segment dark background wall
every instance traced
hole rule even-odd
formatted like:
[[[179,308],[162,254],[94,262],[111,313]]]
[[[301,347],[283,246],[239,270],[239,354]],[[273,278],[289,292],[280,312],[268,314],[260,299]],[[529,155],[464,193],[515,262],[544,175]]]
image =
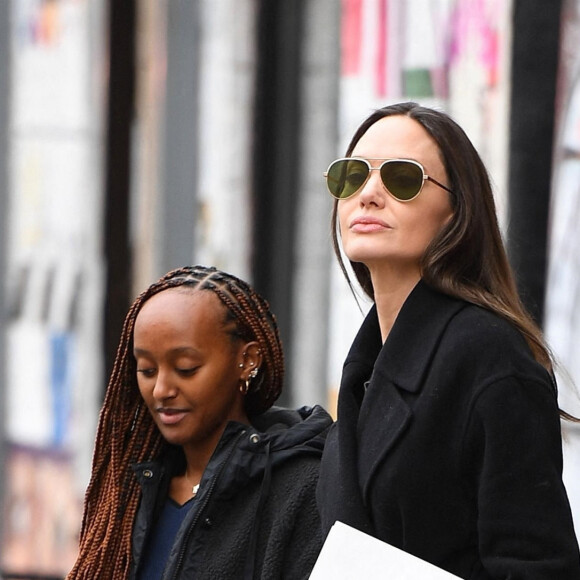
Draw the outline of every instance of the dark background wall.
[[[104,323],[104,354],[106,378],[110,375],[124,319],[129,303],[132,285],[130,244],[129,240],[130,224],[129,215],[132,159],[131,136],[134,117],[136,65],[136,0],[124,0],[120,2],[109,0],[109,74],[105,153],[105,195],[104,252],[107,269],[105,288]]]
[[[252,171],[253,214],[254,218],[252,268],[253,283],[257,291],[267,298],[279,322],[286,360],[290,360],[292,353],[290,335],[292,315],[292,298],[295,232],[296,226],[297,187],[299,182],[300,88],[300,73],[303,6],[301,0],[288,0],[283,2],[259,1],[257,36],[257,64]],[[286,384],[290,384],[292,379],[287,366]],[[284,394],[280,403],[284,404]]]
[[[557,78],[560,32],[561,0],[515,0],[513,8],[513,34],[511,86],[509,162],[509,220],[507,245],[510,260],[516,272],[518,285],[523,301],[538,323],[542,324],[546,282],[548,216],[549,212]]]

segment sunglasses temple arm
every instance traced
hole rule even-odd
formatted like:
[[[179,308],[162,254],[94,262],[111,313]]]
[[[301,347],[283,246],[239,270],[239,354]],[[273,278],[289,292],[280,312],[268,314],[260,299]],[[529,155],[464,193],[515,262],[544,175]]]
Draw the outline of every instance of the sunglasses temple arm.
[[[448,192],[452,194],[454,194],[453,191],[446,186],[441,183],[433,178],[429,176],[426,176],[428,180],[432,182]]]

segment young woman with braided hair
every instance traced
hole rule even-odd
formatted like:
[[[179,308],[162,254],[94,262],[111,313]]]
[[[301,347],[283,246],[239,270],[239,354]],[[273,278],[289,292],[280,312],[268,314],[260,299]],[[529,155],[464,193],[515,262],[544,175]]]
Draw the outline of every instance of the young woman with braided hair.
[[[321,540],[314,494],[325,433],[332,420],[320,406],[290,411],[272,406],[282,390],[284,360],[276,321],[266,301],[242,280],[213,268],[194,266],[171,271],[139,296],[127,314],[116,359],[100,415],[91,478],[86,495],[78,559],[67,580],[180,579],[307,578],[320,548]]]

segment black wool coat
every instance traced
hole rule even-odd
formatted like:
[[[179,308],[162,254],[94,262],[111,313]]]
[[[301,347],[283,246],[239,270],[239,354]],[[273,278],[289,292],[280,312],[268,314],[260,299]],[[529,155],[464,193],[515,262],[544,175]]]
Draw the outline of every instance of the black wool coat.
[[[338,404],[338,420],[329,433],[323,456],[317,494],[324,534],[337,519],[432,563],[466,580],[580,580],[580,558],[566,492],[562,480],[562,451],[558,409],[551,376],[534,359],[522,335],[508,322],[481,308],[433,291],[421,280],[406,300],[383,346],[375,307],[369,312],[345,360]]]

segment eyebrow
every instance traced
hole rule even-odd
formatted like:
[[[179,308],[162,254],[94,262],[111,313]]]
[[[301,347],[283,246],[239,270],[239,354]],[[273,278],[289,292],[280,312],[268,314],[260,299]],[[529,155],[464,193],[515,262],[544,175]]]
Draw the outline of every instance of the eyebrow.
[[[194,348],[186,346],[178,347],[174,348],[169,351],[170,353],[179,355],[180,354],[188,354],[201,355],[200,351]],[[133,355],[147,355],[151,354],[149,350],[138,348],[133,348]]]

